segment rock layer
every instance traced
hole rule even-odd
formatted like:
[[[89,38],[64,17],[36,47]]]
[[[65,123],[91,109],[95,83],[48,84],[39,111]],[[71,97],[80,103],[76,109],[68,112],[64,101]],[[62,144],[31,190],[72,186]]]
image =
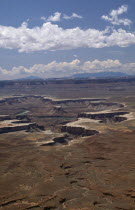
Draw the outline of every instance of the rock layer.
[[[66,125],[62,127],[61,131],[63,132],[67,132],[74,135],[89,136],[94,135],[100,133],[98,131],[94,130],[85,129],[84,127],[80,127],[70,126],[66,126]]]
[[[120,122],[126,120],[127,118],[122,115],[125,115],[129,113],[130,112],[106,112],[102,113],[104,112],[100,112],[98,113],[82,113],[77,116],[80,118],[87,118],[96,120],[100,120],[101,124],[102,123],[104,122],[105,123],[109,121],[116,122]]]

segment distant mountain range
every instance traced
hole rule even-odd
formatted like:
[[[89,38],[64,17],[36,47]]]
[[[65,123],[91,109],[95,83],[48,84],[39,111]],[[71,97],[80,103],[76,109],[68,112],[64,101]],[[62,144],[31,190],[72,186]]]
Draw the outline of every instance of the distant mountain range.
[[[105,78],[117,78],[126,77],[130,76],[126,74],[121,72],[99,72],[95,73],[85,73],[75,74],[69,77],[58,78],[48,78],[52,80],[53,79],[53,80],[66,79],[85,79],[92,78],[90,79],[94,78],[97,79],[95,78],[99,79],[102,78],[100,79]],[[43,78],[35,76],[30,76],[28,77],[16,79],[19,80],[44,80]]]
[[[43,80],[45,79],[35,76],[30,76],[28,77],[16,79],[19,80]]]
[[[81,79],[86,78],[113,78],[124,77],[129,76],[127,74],[120,72],[99,72],[95,73],[84,73],[76,74],[70,77],[77,79],[80,79],[83,78]]]

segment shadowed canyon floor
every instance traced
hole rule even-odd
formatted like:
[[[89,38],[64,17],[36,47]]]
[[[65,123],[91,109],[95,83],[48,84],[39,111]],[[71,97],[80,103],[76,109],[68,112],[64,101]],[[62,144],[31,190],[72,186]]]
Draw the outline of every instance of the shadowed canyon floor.
[[[120,82],[94,83],[93,85],[89,83],[79,84],[44,84],[40,90],[41,84],[37,83],[37,89],[32,90],[32,85],[21,82],[13,85],[6,85],[0,88],[0,189],[0,209],[6,210],[31,209],[37,210],[66,209],[77,210],[82,209],[87,210],[103,210],[116,209],[131,210],[135,209],[135,104],[135,98],[133,92],[135,89],[135,83]],[[12,94],[9,94],[10,90],[12,90]]]

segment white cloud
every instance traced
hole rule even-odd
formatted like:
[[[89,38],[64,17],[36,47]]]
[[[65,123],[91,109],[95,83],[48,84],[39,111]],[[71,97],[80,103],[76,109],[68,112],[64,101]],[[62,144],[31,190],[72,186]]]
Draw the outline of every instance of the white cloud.
[[[76,58],[79,56],[75,54],[72,56]]]
[[[98,60],[88,61],[82,62],[78,59],[76,59],[70,62],[58,62],[54,61],[50,63],[46,64],[36,64],[33,66],[29,68],[23,67],[25,66],[14,67],[10,70],[8,70],[0,68],[0,72],[2,76],[3,75],[8,78],[16,77],[17,78],[21,76],[32,75],[41,76],[45,78],[53,77],[57,77],[70,76],[77,73],[86,73],[105,72],[111,71],[114,72],[124,72],[132,75],[135,74],[135,63],[129,63],[123,64],[118,60],[112,60],[110,59],[102,61]]]
[[[46,21],[46,17],[44,16],[43,15],[40,19],[44,21]]]
[[[120,24],[127,26],[129,26],[132,22],[131,20],[124,18],[126,19],[121,19],[120,20],[119,15],[123,15],[122,14],[127,12],[128,8],[128,7],[127,5],[123,5],[116,10],[112,10],[109,14],[109,16],[105,15],[104,14],[101,18],[107,21],[108,21],[114,25],[122,25]]]
[[[94,70],[103,71],[107,69],[108,72],[109,69],[113,69],[121,67],[122,64],[121,64],[119,60],[111,60],[109,59],[105,61],[93,60],[95,61],[88,61],[84,62],[83,66],[82,64],[82,69],[89,72],[89,71]]]
[[[48,17],[42,16],[40,19],[47,22],[58,22],[62,20],[63,19],[67,19],[65,20],[77,18],[79,19],[82,19],[83,17],[75,13],[71,13],[73,14],[70,16],[69,16],[65,14],[61,15],[63,14],[59,12],[55,12],[55,13],[47,18]]]
[[[82,19],[83,17],[75,13],[71,13],[73,14],[70,16],[69,16],[65,14],[64,13],[63,18],[68,20],[69,19],[74,19],[75,18]]]
[[[55,15],[52,15],[46,20],[52,22],[57,22],[61,20],[61,13],[60,12],[56,12],[56,13],[53,14]]]
[[[98,48],[109,47],[113,46],[126,47],[135,44],[135,32],[127,32],[126,30],[120,29],[117,30],[109,29],[108,28],[102,31],[95,29],[88,28],[87,30],[80,29],[79,27],[68,29],[64,29],[55,24],[49,22],[45,23],[40,27],[28,28],[28,22],[23,22],[21,26],[17,28],[9,26],[4,26],[0,25],[0,48],[11,49],[17,49],[21,52],[31,52],[43,50],[64,50],[82,48]]]

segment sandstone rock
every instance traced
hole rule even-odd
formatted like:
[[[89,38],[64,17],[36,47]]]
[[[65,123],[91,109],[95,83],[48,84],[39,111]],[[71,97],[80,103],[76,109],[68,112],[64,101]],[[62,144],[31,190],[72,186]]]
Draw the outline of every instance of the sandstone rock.
[[[100,133],[98,131],[94,130],[90,130],[86,129],[83,127],[77,127],[67,126],[63,126],[61,130],[63,132],[67,132],[74,135],[89,136],[94,135]]]

